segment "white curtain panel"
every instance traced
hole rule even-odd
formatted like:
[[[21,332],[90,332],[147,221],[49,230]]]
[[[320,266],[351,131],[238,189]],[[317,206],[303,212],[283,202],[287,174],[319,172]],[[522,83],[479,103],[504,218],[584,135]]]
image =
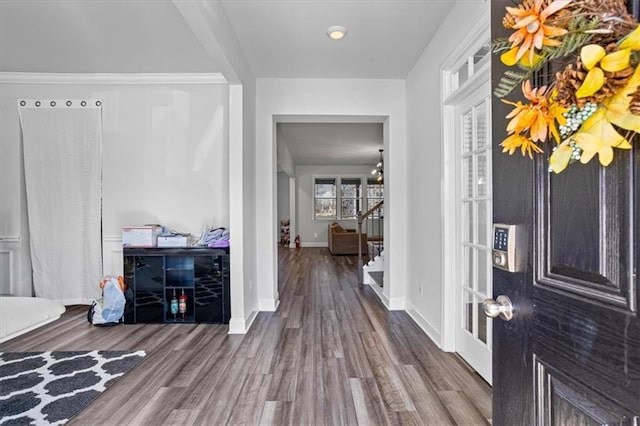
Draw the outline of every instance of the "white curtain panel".
[[[27,209],[34,289],[37,296],[62,301],[65,305],[89,303],[100,294],[98,284],[102,275],[101,230],[101,161],[102,127],[101,100],[19,100],[18,104],[23,140]]]

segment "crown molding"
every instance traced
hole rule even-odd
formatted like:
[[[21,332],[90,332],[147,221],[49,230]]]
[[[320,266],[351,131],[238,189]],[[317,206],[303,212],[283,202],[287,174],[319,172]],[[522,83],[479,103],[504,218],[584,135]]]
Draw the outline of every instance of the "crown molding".
[[[14,72],[0,72],[0,83],[5,84],[66,84],[70,85],[89,84],[113,85],[132,84],[140,85],[147,84],[226,84],[227,82],[222,73],[130,73],[126,74],[116,73],[36,73]]]

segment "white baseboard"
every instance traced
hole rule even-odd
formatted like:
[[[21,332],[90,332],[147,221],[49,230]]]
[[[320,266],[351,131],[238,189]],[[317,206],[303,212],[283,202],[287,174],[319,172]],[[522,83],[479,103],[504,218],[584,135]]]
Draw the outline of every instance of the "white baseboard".
[[[326,242],[301,242],[301,247],[305,247],[322,248],[326,248],[328,247],[328,243]]]
[[[435,344],[441,349],[441,335],[439,330],[431,324],[429,320],[424,317],[416,308],[411,302],[407,300],[406,303],[406,312]]]
[[[388,309],[392,311],[395,310],[405,310],[406,304],[406,298],[404,297],[393,297],[389,299],[389,304]]]
[[[259,312],[257,310],[253,310],[246,319],[242,318],[231,318],[229,324],[229,329],[228,334],[246,334],[249,330],[254,322]]]
[[[280,302],[279,298],[275,298],[277,299],[259,299],[258,309],[259,311],[270,312],[274,312],[276,311],[278,307]]]

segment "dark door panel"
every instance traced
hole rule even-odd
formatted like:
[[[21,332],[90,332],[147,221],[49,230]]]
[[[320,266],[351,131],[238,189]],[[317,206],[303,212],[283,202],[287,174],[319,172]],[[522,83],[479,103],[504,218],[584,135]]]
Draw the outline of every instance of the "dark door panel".
[[[565,374],[560,373],[559,370],[545,363],[540,357],[535,357],[535,404],[537,408],[535,415],[535,425],[556,425],[560,426],[571,425],[618,425],[633,426],[633,412],[626,409],[613,401],[605,394],[600,394],[592,388],[586,387],[582,384],[571,379]]]
[[[493,296],[506,295],[513,301],[514,315],[512,321],[493,319],[493,424],[498,426],[520,424],[551,425],[640,425],[640,320],[638,310],[640,298],[637,276],[640,262],[640,141],[634,140],[634,150],[617,150],[613,163],[607,169],[599,165],[596,158],[586,165],[572,165],[558,175],[547,172],[549,151],[532,161],[517,154],[512,156],[504,154],[499,144],[506,136],[507,115],[513,108],[494,98],[492,105],[494,223],[515,224],[523,240],[522,269],[514,273],[494,269]],[[505,7],[516,5],[510,0],[493,0],[492,5],[492,39],[510,34],[502,25]],[[495,89],[505,68],[495,54],[492,64],[492,85]],[[640,0],[630,2],[630,8],[639,11]],[[516,90],[508,99],[517,102]]]
[[[534,269],[536,273],[535,285],[545,288],[554,289],[568,296],[574,295],[591,302],[607,304],[629,312],[636,312],[636,306],[633,289],[634,276],[633,255],[633,177],[635,172],[632,151],[623,151],[617,157],[615,162],[607,168],[601,168],[597,162],[571,167],[558,175],[547,172],[544,161],[538,161],[535,187],[537,212],[535,226]]]

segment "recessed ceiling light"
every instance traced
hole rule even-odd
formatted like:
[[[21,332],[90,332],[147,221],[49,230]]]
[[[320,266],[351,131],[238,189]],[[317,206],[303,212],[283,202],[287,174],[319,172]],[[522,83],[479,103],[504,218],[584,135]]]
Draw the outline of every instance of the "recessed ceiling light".
[[[339,40],[345,37],[347,33],[347,29],[345,27],[339,26],[332,26],[327,29],[327,36],[333,40]]]

